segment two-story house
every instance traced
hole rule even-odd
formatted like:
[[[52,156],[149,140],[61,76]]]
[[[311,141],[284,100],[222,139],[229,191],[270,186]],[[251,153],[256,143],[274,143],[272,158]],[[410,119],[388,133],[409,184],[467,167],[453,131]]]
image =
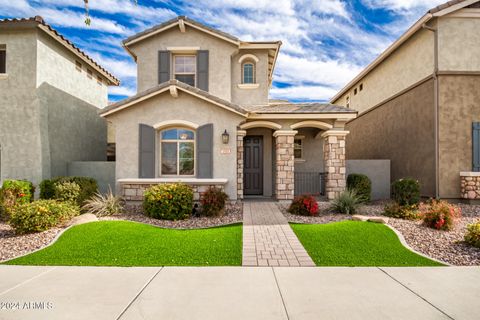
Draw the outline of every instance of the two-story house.
[[[346,125],[350,133],[347,139],[347,159],[391,159],[392,180],[412,176],[420,181],[423,196],[428,197],[480,199],[480,188],[475,180],[480,181],[480,104],[480,0],[454,0],[429,10],[397,40],[379,56],[333,98],[331,102],[359,111],[359,116]]]
[[[0,20],[0,179],[27,179],[36,184],[47,178],[66,175],[68,162],[73,161],[87,161],[106,160],[106,138],[107,132],[105,119],[98,116],[98,109],[107,105],[107,86],[118,85],[119,81],[45,22],[40,16],[27,19]]]
[[[330,200],[345,188],[345,123],[356,117],[356,111],[328,104],[312,103],[299,104],[269,100],[269,93],[281,42],[247,42],[182,16],[180,16],[126,39],[122,44],[138,64],[138,94],[107,107],[100,112],[115,127],[117,191],[128,200],[141,200],[145,188],[152,184],[181,181],[193,186],[196,199],[207,186],[215,185],[223,188],[232,200],[241,200],[245,196],[273,197],[279,200],[291,200],[297,192],[325,193]]]

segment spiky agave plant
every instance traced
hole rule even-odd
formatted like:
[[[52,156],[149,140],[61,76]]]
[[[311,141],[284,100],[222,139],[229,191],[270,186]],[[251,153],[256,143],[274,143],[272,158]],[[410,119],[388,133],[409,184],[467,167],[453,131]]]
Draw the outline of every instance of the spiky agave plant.
[[[350,214],[354,214],[358,209],[361,203],[361,199],[358,195],[355,190],[347,190],[343,192],[337,197],[332,201],[331,208],[335,211],[339,213]]]
[[[121,198],[114,195],[110,187],[109,186],[109,191],[105,194],[97,193],[91,198],[85,202],[84,206],[82,207],[83,211],[92,213],[98,216],[106,216],[115,215],[123,213],[124,209],[124,202]]]

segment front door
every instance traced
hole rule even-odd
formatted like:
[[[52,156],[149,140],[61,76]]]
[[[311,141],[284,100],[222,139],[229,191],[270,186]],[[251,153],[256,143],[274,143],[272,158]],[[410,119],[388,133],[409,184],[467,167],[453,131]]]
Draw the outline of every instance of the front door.
[[[244,195],[263,195],[263,136],[246,136],[244,139]]]

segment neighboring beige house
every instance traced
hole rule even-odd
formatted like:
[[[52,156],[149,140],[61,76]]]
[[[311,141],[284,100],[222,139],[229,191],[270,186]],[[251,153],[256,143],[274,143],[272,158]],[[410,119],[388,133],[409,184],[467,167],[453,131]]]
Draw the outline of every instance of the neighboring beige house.
[[[98,116],[98,108],[103,108],[107,103],[107,86],[119,84],[118,80],[37,16],[29,19],[12,19],[0,20],[0,180],[9,178],[18,179],[27,179],[38,185],[43,179],[67,174],[67,164],[71,161],[106,160],[106,149],[107,133],[105,120]]]
[[[123,45],[138,64],[138,93],[134,96],[106,107],[101,113],[115,128],[116,151],[116,174],[118,191],[128,200],[141,200],[145,188],[152,184],[180,181],[193,185],[196,199],[207,186],[215,185],[224,188],[231,200],[239,200],[247,196],[273,197],[279,200],[291,200],[295,193],[325,193],[330,200],[345,189],[345,123],[356,117],[357,112],[347,108],[326,104],[295,104],[282,101],[269,101],[268,95],[281,42],[247,42],[184,17],[180,16],[126,39]]]
[[[347,139],[347,159],[391,159],[391,180],[407,177],[417,178],[421,183],[423,196],[447,198],[478,198],[480,193],[475,193],[473,180],[480,170],[480,78],[480,1],[451,1],[429,11],[404,34],[334,97],[331,102],[360,112],[358,117],[346,124],[350,134]],[[463,184],[461,189],[461,171]]]

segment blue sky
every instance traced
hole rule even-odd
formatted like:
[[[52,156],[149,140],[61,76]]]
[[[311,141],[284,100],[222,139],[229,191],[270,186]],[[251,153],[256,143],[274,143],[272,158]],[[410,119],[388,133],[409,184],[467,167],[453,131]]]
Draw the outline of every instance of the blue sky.
[[[294,101],[327,101],[340,89],[429,9],[446,0],[356,0],[352,1],[334,0],[208,0],[182,1],[158,0],[138,0],[138,5],[132,0],[89,0],[91,25],[85,26],[84,0],[0,0],[0,18],[7,18],[40,15],[50,24],[120,79],[122,86],[109,88],[109,99],[115,101],[136,93],[136,67],[134,61],[121,46],[121,41],[131,35],[179,15],[184,15],[248,41],[281,40],[283,44],[278,60],[270,97]]]

